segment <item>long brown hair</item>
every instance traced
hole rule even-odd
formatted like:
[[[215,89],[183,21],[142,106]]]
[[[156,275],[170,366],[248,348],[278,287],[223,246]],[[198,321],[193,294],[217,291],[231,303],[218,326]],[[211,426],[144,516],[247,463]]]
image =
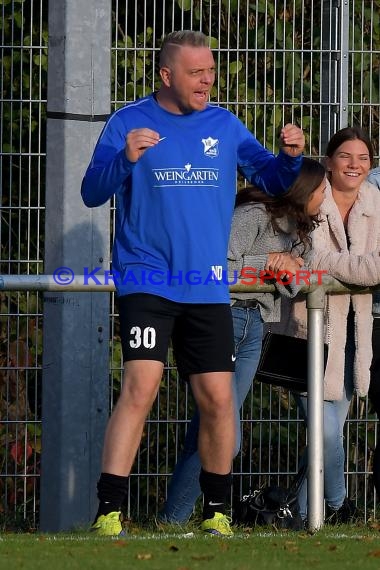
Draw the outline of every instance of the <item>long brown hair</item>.
[[[325,167],[319,162],[311,158],[303,157],[302,165],[298,176],[293,184],[285,194],[279,196],[273,197],[264,193],[253,186],[248,186],[238,192],[236,196],[235,207],[250,202],[262,203],[269,214],[274,231],[279,232],[285,231],[279,226],[279,220],[286,216],[290,221],[294,221],[298,240],[293,244],[293,248],[299,245],[303,245],[303,253],[311,247],[311,239],[310,235],[313,230],[318,225],[319,215],[309,215],[307,211],[307,206],[312,194],[322,182],[326,175]]]

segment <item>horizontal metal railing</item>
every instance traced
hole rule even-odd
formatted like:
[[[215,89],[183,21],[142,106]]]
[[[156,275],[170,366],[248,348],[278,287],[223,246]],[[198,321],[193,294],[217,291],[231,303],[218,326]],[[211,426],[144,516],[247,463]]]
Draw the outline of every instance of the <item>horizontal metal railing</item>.
[[[308,521],[309,529],[313,531],[320,529],[323,525],[323,390],[324,356],[323,318],[325,299],[326,294],[333,293],[370,293],[380,289],[380,285],[373,287],[363,287],[345,284],[327,275],[314,275],[299,291],[307,295],[308,329],[308,340],[309,344],[308,359],[308,439],[309,457],[314,459],[310,462],[308,477]],[[111,292],[116,289],[109,273],[97,274],[95,279],[88,275],[75,275],[68,267],[66,272],[61,269],[60,275],[0,275],[0,291],[16,291],[97,292]],[[229,287],[231,292],[275,292],[274,286],[268,283],[249,285],[245,282],[239,281]]]
[[[103,292],[110,292],[115,291],[115,286],[112,280],[111,274],[107,273],[103,274],[97,273],[92,276],[90,272],[86,275],[74,275],[70,270],[71,273],[55,275],[0,275],[0,291],[51,291],[92,292],[96,291]],[[322,275],[318,276],[310,275],[309,284],[301,285],[300,292],[307,294],[314,292],[318,288],[323,288],[326,293],[367,293],[380,290],[380,286],[368,287],[345,284],[328,275]],[[274,285],[264,282],[250,285],[242,280],[238,281],[234,284],[230,285],[230,292],[275,292]]]

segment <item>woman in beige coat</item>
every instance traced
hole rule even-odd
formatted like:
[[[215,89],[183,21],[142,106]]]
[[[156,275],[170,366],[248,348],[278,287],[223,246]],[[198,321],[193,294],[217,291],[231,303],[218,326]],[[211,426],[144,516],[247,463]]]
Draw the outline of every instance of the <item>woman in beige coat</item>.
[[[320,223],[312,235],[312,251],[307,261],[308,268],[326,270],[328,274],[345,283],[367,286],[380,284],[380,192],[366,180],[373,161],[373,150],[369,137],[358,127],[348,127],[337,132],[329,141],[326,153],[326,164],[329,182],[321,209]],[[327,509],[327,522],[348,522],[355,514],[354,504],[346,498],[344,465],[343,429],[353,394],[365,396],[368,391],[372,353],[371,344],[372,322],[372,294],[330,294],[326,296],[325,317],[325,341],[329,347],[329,355],[326,367],[324,382],[324,490]],[[290,322],[285,334],[306,337],[306,307],[304,299],[293,303]],[[306,481],[300,492],[300,505],[303,518],[307,516]],[[305,419],[307,414],[307,396],[297,396],[296,400]]]

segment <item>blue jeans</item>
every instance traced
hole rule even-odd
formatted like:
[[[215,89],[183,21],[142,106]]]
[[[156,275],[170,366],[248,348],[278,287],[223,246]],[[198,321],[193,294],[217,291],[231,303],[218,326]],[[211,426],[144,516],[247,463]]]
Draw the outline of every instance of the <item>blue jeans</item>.
[[[235,366],[234,384],[236,408],[236,439],[235,456],[239,451],[241,442],[240,419],[239,411],[250,388],[255,375],[260,356],[263,332],[263,324],[259,309],[232,307],[236,361]],[[172,523],[184,523],[188,521],[193,511],[194,506],[201,493],[199,482],[199,477],[201,466],[197,445],[199,426],[199,414],[195,413],[187,430],[183,452],[175,467],[168,490],[167,499],[163,509],[159,516],[160,520]]]
[[[343,441],[343,430],[349,409],[353,393],[353,376],[355,349],[353,313],[351,310],[347,322],[347,336],[345,352],[344,388],[343,399],[334,401],[323,401],[323,413],[324,431],[323,438],[324,482],[324,497],[328,506],[335,510],[340,508],[346,495],[346,490],[344,470],[345,455]],[[307,479],[305,479],[299,491],[299,500],[301,516],[305,521],[307,517]],[[307,421],[307,397],[294,396],[302,417]],[[307,449],[300,462],[307,462]]]

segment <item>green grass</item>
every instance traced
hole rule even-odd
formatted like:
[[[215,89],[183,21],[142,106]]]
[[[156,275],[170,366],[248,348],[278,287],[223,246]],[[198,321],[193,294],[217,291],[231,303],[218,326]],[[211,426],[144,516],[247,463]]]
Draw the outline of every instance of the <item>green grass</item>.
[[[40,569],[45,570],[79,569],[104,570],[110,569],[185,570],[270,570],[319,569],[323,570],[349,568],[357,570],[380,569],[380,526],[347,526],[325,527],[315,534],[274,532],[269,529],[238,530],[233,537],[225,539],[204,535],[194,528],[157,529],[153,532],[132,528],[124,539],[99,538],[84,532],[72,534],[0,534],[0,568],[6,570]]]

